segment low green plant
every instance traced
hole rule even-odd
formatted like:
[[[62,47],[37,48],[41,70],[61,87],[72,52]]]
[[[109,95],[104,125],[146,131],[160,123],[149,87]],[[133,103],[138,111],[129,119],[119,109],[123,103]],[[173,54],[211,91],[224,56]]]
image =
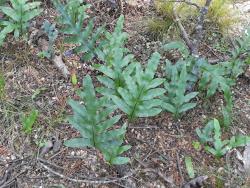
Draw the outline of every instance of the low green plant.
[[[119,55],[123,54],[127,54],[129,49],[125,48],[125,42],[126,42],[128,38],[128,34],[125,32],[123,32],[124,17],[125,16],[121,15],[118,20],[115,27],[114,31],[111,33],[107,31],[104,32],[105,36],[106,37],[102,40],[100,42],[99,46],[96,50],[97,55],[99,59],[103,61],[106,65],[112,67],[117,57],[115,57],[119,54],[116,53],[117,49],[119,49],[120,53]]]
[[[22,115],[21,119],[23,131],[28,134],[31,134],[33,129],[34,124],[36,121],[38,117],[39,112],[37,110],[33,109],[27,116],[23,115]]]
[[[96,77],[103,86],[97,88],[97,91],[103,95],[108,96],[115,95],[119,95],[118,90],[119,87],[123,88],[126,85],[124,76],[127,74],[132,74],[135,69],[136,63],[133,55],[128,53],[128,49],[124,47],[125,45],[125,41],[127,40],[128,34],[122,31],[123,27],[124,20],[124,16],[120,16],[115,27],[114,32],[111,33],[107,32],[105,34],[105,38],[100,44],[97,52],[98,58],[104,62],[103,64],[98,64],[94,65],[95,69],[104,74]]]
[[[114,58],[111,63],[112,63],[110,67],[106,64],[100,65],[102,64],[95,65],[96,70],[97,70],[104,74],[97,77],[97,78],[99,82],[103,84],[103,86],[98,88],[97,89],[98,92],[106,96],[117,95],[118,95],[118,88],[124,88],[126,84],[125,80],[125,76],[133,73],[135,69],[136,65],[136,63],[131,63],[132,59],[133,60],[134,56],[131,54],[124,56],[123,51],[122,49],[118,48],[113,50],[113,54]]]
[[[205,144],[205,150],[217,157],[221,157],[227,153],[230,150],[234,148],[247,145],[250,141],[250,137],[241,135],[237,136],[233,136],[230,140],[222,140],[221,137],[222,133],[221,132],[221,127],[219,121],[216,119],[212,119],[214,120],[209,121],[207,125],[205,126],[203,130],[198,129],[197,127],[196,132],[199,137],[201,143]],[[210,142],[213,146],[212,148],[209,144]]]
[[[194,141],[193,140],[192,145],[196,151],[200,151],[201,149],[201,143],[198,141]]]
[[[213,96],[216,92],[216,91],[223,92],[224,97],[226,105],[222,107],[223,123],[225,127],[227,127],[231,124],[232,120],[232,112],[233,104],[232,100],[231,87],[235,84],[235,80],[231,78],[228,74],[227,70],[224,65],[219,64],[215,65],[207,64],[203,64],[201,70],[202,68],[202,74],[201,78],[199,82],[199,88],[206,91],[206,95],[208,99],[209,97]]]
[[[58,37],[58,32],[55,26],[55,24],[51,24],[48,20],[45,20],[43,24],[42,28],[47,35],[49,40],[48,50],[47,48],[47,50],[40,53],[40,55],[49,59],[52,59],[53,58],[55,54],[54,55],[54,50],[53,46],[57,37]]]
[[[189,90],[193,90],[193,88],[197,81],[200,79],[201,75],[201,69],[202,65],[207,64],[207,60],[206,60],[203,58],[199,57],[195,57],[191,54],[189,49],[188,48],[183,42],[179,41],[174,41],[166,44],[162,47],[164,51],[168,51],[175,50],[180,53],[180,57],[176,63],[175,61],[175,65],[176,67],[178,72],[181,72],[183,66],[186,66],[187,72],[187,85],[188,83],[187,89]],[[171,76],[171,69],[166,69],[166,76],[167,76],[169,80]]]
[[[94,19],[88,20],[89,16],[86,12],[89,7],[90,9],[90,4],[83,4],[83,0],[68,0],[66,4],[62,4],[59,0],[53,2],[55,7],[59,14],[58,19],[58,23],[62,28],[60,31],[62,34],[67,36],[65,39],[65,43],[73,44],[76,45],[74,52],[78,54],[82,54],[81,58],[85,61],[88,61],[95,57],[95,52],[97,49],[97,40],[100,38],[104,31],[104,27],[100,27],[95,30],[94,27]]]
[[[0,20],[0,25],[4,27],[3,28],[0,33],[0,45],[2,45],[7,35],[8,34],[14,32],[14,36],[17,40],[20,36],[25,36],[23,35],[27,34],[27,30],[29,26],[29,21],[40,14],[43,10],[39,8],[41,2],[28,2],[28,0],[10,0],[12,7],[6,6],[1,6],[0,9],[7,17],[9,19],[1,21]]]
[[[4,98],[5,94],[5,80],[4,76],[1,72],[0,70],[0,100],[2,100]]]
[[[65,145],[69,147],[92,147],[96,148],[102,152],[106,161],[110,164],[121,164],[128,163],[129,159],[125,157],[120,157],[121,154],[129,149],[131,147],[128,145],[122,145],[126,131],[127,124],[125,124],[120,128],[114,128],[114,124],[118,122],[121,116],[119,115],[109,118],[110,116],[116,108],[114,106],[110,106],[109,100],[105,97],[97,98],[93,84],[90,76],[86,76],[83,81],[84,90],[78,93],[84,105],[79,102],[73,100],[69,100],[69,103],[73,110],[74,114],[68,118],[69,123],[76,129],[79,131],[82,137],[80,138],[75,138],[65,141]]]
[[[139,63],[136,65],[135,74],[130,75],[128,74],[124,75],[126,86],[124,87],[119,87],[117,91],[118,91],[119,95],[115,95],[111,96],[113,101],[122,111],[128,115],[129,120],[132,120],[137,117],[145,117],[154,116],[160,113],[162,110],[160,106],[162,102],[158,97],[165,93],[165,89],[157,87],[164,83],[164,79],[160,78],[155,78],[155,73],[159,63],[160,58],[160,54],[156,52],[153,54],[148,62],[147,66],[144,71]]]
[[[244,72],[244,68],[245,68],[247,64],[248,58],[250,55],[250,28],[248,28],[245,32],[245,33],[242,37],[236,38],[235,45],[234,43],[234,48],[231,52],[231,59],[227,62],[223,63],[223,65],[227,70],[228,75],[232,78],[235,79]],[[247,55],[245,59],[242,59],[240,56],[243,54]]]
[[[205,90],[206,92],[207,97],[209,97],[213,96],[216,92],[217,91],[222,92],[227,94],[230,93],[230,87],[234,85],[234,80],[228,77],[227,75],[227,71],[224,67],[219,64],[214,65],[208,64],[204,64],[202,67],[202,74],[201,79],[199,83],[199,86],[201,90]]]
[[[163,109],[164,109],[172,113],[173,113],[175,118],[179,118],[181,114],[195,107],[197,103],[190,103],[189,101],[195,97],[197,96],[198,92],[193,92],[186,94],[188,77],[185,63],[182,67],[182,68],[181,72],[178,72],[177,67],[176,65],[171,65],[170,61],[166,61],[166,65],[167,79],[164,83],[165,89],[167,90],[167,94],[163,97],[162,96],[163,101],[162,105]]]

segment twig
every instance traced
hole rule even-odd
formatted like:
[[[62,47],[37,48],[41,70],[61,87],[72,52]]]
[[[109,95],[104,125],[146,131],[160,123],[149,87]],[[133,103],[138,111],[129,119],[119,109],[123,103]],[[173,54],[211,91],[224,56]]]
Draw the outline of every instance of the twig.
[[[138,159],[134,159],[138,162],[145,168],[144,171],[148,172],[152,172],[156,174],[166,182],[170,184],[172,188],[173,187],[176,187],[176,185],[174,184],[172,179],[167,177],[162,173],[158,170],[152,169],[153,168],[148,168],[148,165],[147,165],[143,162]]]
[[[159,129],[159,127],[155,126],[129,126],[128,129]]]
[[[178,152],[176,152],[177,163],[177,167],[181,178],[181,184],[183,184],[184,180],[183,174],[182,173],[180,164],[180,160]]]
[[[185,4],[193,6],[200,10],[201,7],[197,4],[189,1],[181,0],[172,0],[174,1],[170,0],[171,1],[167,0],[167,2],[171,2],[180,3],[185,3]]]
[[[82,179],[71,178],[64,175],[54,170],[48,166],[44,164],[45,160],[40,158],[38,158],[38,160],[40,163],[40,165],[51,173],[60,177],[69,181],[80,183],[84,183],[99,184],[105,184],[112,183],[123,180],[133,175],[136,172],[132,172],[127,175],[120,178],[110,179],[103,178],[98,180]],[[54,166],[54,165],[50,163],[47,160],[46,163],[52,165],[50,166]]]
[[[198,50],[199,44],[202,39],[203,35],[202,37],[203,32],[204,20],[207,13],[210,5],[212,1],[213,0],[206,0],[206,2],[204,6],[200,9],[200,14],[198,18],[197,24],[195,30],[196,28],[196,30],[193,43],[194,45],[194,49],[193,47],[192,53],[194,56],[198,56],[199,54],[198,55]]]
[[[181,32],[181,34],[183,38],[183,39],[190,50],[191,52],[195,49],[193,49],[193,45],[189,38],[189,37],[179,18],[176,12],[175,7],[173,7],[173,11],[174,19],[178,26]]]

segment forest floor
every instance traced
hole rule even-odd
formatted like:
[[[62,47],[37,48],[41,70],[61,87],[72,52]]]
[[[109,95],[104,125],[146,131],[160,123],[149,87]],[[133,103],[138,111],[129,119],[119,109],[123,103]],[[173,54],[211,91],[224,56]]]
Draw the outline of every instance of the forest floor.
[[[218,159],[207,153],[203,148],[199,151],[194,148],[193,143],[198,140],[195,129],[203,126],[210,118],[219,117],[219,109],[223,101],[223,96],[218,94],[206,104],[200,101],[195,109],[188,111],[180,120],[175,121],[169,113],[165,112],[154,118],[141,118],[133,122],[128,128],[126,141],[133,147],[125,154],[132,159],[130,164],[116,167],[110,166],[105,163],[101,155],[97,150],[88,148],[80,149],[67,148],[62,145],[63,141],[78,135],[64,119],[71,111],[67,103],[67,98],[76,98],[76,87],[72,85],[70,79],[64,77],[58,69],[48,60],[39,58],[37,54],[40,50],[35,46],[29,45],[23,42],[15,42],[10,39],[0,50],[0,70],[3,74],[6,82],[5,93],[5,99],[0,101],[0,187],[17,187],[21,188],[40,187],[115,187],[143,187],[147,188],[179,187],[190,180],[186,170],[184,159],[187,155],[192,157],[196,176],[208,175],[208,179],[205,183],[205,187],[250,187],[250,184],[240,169],[242,165],[234,151],[229,152],[225,157]],[[151,7],[135,5],[124,10],[125,18],[125,30],[129,35],[127,47],[141,63],[146,63],[151,53],[158,49],[160,45],[159,41],[151,41],[146,32],[143,23]],[[245,72],[238,80],[233,89],[234,104],[233,115],[233,122],[227,134],[231,135],[237,133],[250,135],[250,78]],[[64,57],[64,61],[71,71],[75,71],[80,83],[82,78],[88,74],[95,80],[97,72],[93,70],[90,63],[79,63],[78,57],[72,55]],[[20,114],[35,108],[39,111],[39,117],[31,135],[27,135],[22,130],[20,120]],[[116,21],[118,12],[114,11],[109,12],[103,7],[94,6],[92,14],[97,16],[97,20],[101,23],[105,23],[112,29]],[[44,14],[35,20],[37,27],[41,26],[43,19],[54,20],[56,11],[48,5],[44,5]],[[250,23],[250,11],[244,11],[242,15],[241,25],[235,27],[235,32],[241,32]],[[42,158],[37,157],[40,150],[40,146],[49,141],[56,146]],[[211,47],[202,52],[205,57],[220,54]],[[62,46],[59,39],[57,46],[59,50],[67,49],[67,46]],[[244,3],[250,3],[246,1],[236,5],[240,7]],[[123,116],[121,124],[127,119]],[[242,152],[244,148],[241,148],[237,151]]]

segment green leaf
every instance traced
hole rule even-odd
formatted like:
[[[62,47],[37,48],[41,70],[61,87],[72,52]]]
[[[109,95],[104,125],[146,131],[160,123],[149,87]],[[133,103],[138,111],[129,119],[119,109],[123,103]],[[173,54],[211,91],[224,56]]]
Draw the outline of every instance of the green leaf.
[[[181,113],[185,112],[195,107],[196,105],[196,103],[187,103],[183,105],[179,108],[178,112]]]
[[[38,115],[38,111],[36,110],[32,110],[30,114],[27,116],[22,115],[24,116],[21,118],[23,129],[24,132],[30,134],[32,132],[33,126],[35,122],[37,119]]]
[[[175,114],[177,109],[172,105],[168,103],[162,103],[162,107],[166,110],[174,114],[174,112]]]
[[[150,117],[158,115],[162,110],[163,109],[157,108],[152,108],[150,109],[145,110],[147,109],[143,110],[145,111],[141,110],[141,111],[136,113],[137,116],[140,117]]]
[[[74,72],[71,76],[71,81],[73,85],[77,85],[78,82],[77,77],[75,73]]]
[[[195,174],[192,162],[192,158],[190,156],[186,156],[185,159],[185,163],[188,174],[191,179],[193,179],[195,176]]]
[[[152,89],[148,90],[144,96],[143,95],[142,100],[150,100],[154,98],[162,95],[166,92],[165,89],[161,88],[155,88],[157,89]]]
[[[2,12],[11,18],[15,21],[18,21],[22,18],[16,13],[18,12],[13,9],[9,7],[1,7]]]
[[[64,142],[64,145],[68,147],[76,148],[91,147],[92,147],[91,141],[87,138],[75,138],[68,140]]]
[[[128,105],[122,100],[118,97],[113,95],[112,97],[111,95],[111,97],[113,101],[118,107],[119,108],[125,113],[128,114],[130,114],[130,109]]]
[[[117,157],[111,160],[113,161],[109,162],[114,165],[120,165],[128,163],[130,160],[129,158],[125,157]]]
[[[185,58],[189,56],[189,51],[187,47],[184,43],[176,41],[172,42],[171,42],[163,46],[163,49],[167,51],[175,49],[179,50],[183,56]]]

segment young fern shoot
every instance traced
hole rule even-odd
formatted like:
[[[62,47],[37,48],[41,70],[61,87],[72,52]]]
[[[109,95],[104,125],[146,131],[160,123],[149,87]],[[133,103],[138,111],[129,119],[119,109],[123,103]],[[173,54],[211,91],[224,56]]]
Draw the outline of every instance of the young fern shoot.
[[[125,136],[126,130],[126,123],[122,127],[116,129],[112,128],[114,124],[118,122],[121,116],[119,115],[109,118],[110,114],[116,109],[114,106],[110,106],[107,97],[96,98],[95,90],[90,76],[86,76],[83,81],[84,91],[79,91],[79,95],[81,99],[85,104],[83,105],[79,102],[73,100],[69,100],[69,103],[73,110],[74,114],[68,118],[69,123],[76,129],[79,131],[82,137],[80,138],[74,138],[69,140],[65,142],[65,145],[69,147],[92,147],[96,148],[102,152],[106,161],[110,164],[122,164],[130,162],[128,158],[119,156],[131,147],[127,145],[123,145],[123,141]]]

